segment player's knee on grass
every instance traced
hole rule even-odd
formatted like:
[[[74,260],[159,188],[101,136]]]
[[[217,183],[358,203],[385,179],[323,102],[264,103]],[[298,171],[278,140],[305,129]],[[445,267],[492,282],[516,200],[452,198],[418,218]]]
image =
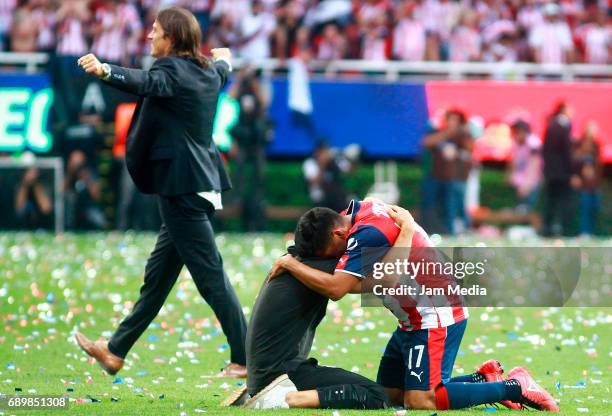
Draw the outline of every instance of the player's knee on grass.
[[[296,391],[287,393],[285,400],[290,408],[316,408],[320,407],[320,403],[318,393],[316,390],[311,390],[307,391]]]
[[[394,406],[403,406],[404,404],[404,391],[403,389],[395,388],[385,388],[385,391],[388,397],[389,404],[393,405]]]
[[[319,396],[321,408],[356,409],[382,409],[387,407],[388,397],[383,386],[372,383],[367,385],[353,384],[346,384],[322,387],[317,389]]]
[[[404,407],[408,409],[423,410],[436,410],[436,401],[435,392],[433,389],[427,391],[413,390],[404,392]]]

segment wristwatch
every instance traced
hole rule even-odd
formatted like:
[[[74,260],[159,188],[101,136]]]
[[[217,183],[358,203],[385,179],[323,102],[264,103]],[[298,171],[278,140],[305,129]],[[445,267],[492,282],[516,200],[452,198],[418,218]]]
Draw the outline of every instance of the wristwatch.
[[[107,80],[110,78],[111,72],[111,68],[109,64],[107,63],[102,63],[103,76],[102,78],[103,80]]]

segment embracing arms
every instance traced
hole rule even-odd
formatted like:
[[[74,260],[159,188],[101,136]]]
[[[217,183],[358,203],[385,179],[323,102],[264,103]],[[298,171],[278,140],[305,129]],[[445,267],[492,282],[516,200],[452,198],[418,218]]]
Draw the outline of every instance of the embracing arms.
[[[286,255],[276,260],[270,273],[270,280],[279,275],[284,271],[288,271],[297,279],[312,290],[335,301],[340,299],[348,293],[359,293],[361,290],[361,278],[346,272],[337,271],[333,274],[323,272],[310,267],[302,263],[290,255]],[[407,210],[397,206],[389,206],[387,211],[391,217],[400,227],[400,232],[394,244],[394,247],[410,247],[412,243],[412,239],[415,229],[415,224],[413,218]]]

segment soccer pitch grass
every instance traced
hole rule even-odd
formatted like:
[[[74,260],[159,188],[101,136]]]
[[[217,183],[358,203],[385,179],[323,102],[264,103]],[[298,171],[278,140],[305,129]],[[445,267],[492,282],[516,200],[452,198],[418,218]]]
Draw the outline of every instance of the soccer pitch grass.
[[[70,334],[77,328],[91,338],[109,335],[137,298],[146,259],[154,244],[154,234],[118,233],[53,236],[49,234],[0,234],[0,320],[0,394],[66,395],[72,399],[68,410],[0,410],[0,415],[20,414],[137,415],[245,415],[250,414],[333,415],[332,409],[262,411],[219,407],[220,402],[243,381],[213,377],[230,357],[226,341],[209,307],[201,298],[185,268],[160,314],[130,352],[124,368],[117,376],[108,376],[77,347]],[[612,413],[610,402],[611,336],[612,309],[608,308],[472,308],[467,330],[453,371],[454,375],[468,373],[488,358],[498,359],[508,370],[515,366],[528,366],[536,380],[549,390],[559,402],[562,415],[584,414],[607,415]],[[396,322],[387,310],[380,308],[360,308],[358,295],[349,295],[338,303],[330,302],[327,315],[319,328],[312,353],[323,365],[339,366],[375,379],[379,359]],[[285,249],[281,235],[228,234],[218,236],[217,241],[231,280],[238,293],[248,319],[258,290],[272,262]],[[510,412],[504,408],[480,406],[469,410],[441,412],[437,414],[480,414],[484,411]],[[443,240],[444,245],[470,245],[477,241],[469,240]],[[367,412],[372,415],[395,415],[395,409]],[[610,240],[600,240],[590,245],[610,248]],[[365,411],[338,410],[339,415],[358,415]],[[432,415],[433,411],[407,412],[413,414]],[[488,244],[504,246],[504,241],[494,240]]]

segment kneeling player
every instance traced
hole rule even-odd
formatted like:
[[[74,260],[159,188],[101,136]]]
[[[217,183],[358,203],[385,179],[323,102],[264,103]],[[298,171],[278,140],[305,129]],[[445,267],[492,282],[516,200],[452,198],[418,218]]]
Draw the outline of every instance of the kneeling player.
[[[525,369],[517,368],[511,371],[507,380],[501,380],[502,368],[494,361],[484,363],[476,374],[451,378],[451,372],[466,325],[468,314],[464,306],[440,307],[411,307],[401,306],[389,309],[399,318],[399,326],[390,340],[381,361],[377,381],[386,388],[391,402],[408,408],[438,410],[464,408],[487,403],[501,402],[508,407],[519,408],[523,404],[540,410],[559,411],[553,397],[537,384]],[[341,257],[333,274],[315,270],[288,256],[278,259],[273,268],[272,277],[285,269],[311,289],[336,301],[351,291],[359,291],[364,274],[362,263],[371,263],[362,258],[363,248],[398,247],[426,248],[432,246],[426,232],[414,222],[408,211],[398,207],[389,207],[378,201],[352,201],[347,210],[340,214],[326,208],[314,208],[302,216],[298,224],[295,239],[297,252],[302,256]]]

